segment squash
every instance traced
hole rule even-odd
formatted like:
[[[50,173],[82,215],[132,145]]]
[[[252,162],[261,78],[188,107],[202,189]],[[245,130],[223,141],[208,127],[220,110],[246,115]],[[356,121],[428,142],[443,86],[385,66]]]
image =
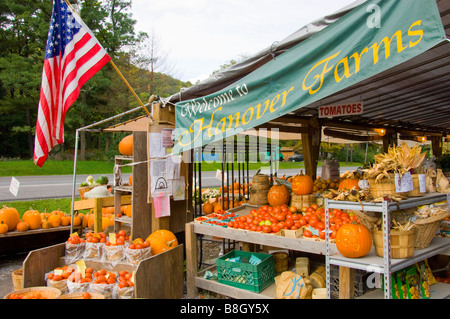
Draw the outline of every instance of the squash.
[[[132,204],[128,205],[127,205],[124,211],[124,214],[129,217],[131,218],[132,216]]]
[[[178,241],[175,235],[171,231],[167,230],[157,230],[148,236],[146,240],[150,243],[151,253],[154,255],[164,252],[178,246]]]
[[[118,148],[119,151],[122,155],[131,156],[133,155],[133,135],[131,134],[122,139],[119,143]]]
[[[360,188],[358,184],[359,183],[359,179],[350,178],[344,179],[339,183],[339,185],[338,190],[350,190],[353,188],[357,188],[355,189],[360,190]]]
[[[20,221],[20,216],[18,212],[15,208],[11,207],[3,206],[3,207],[0,211],[0,221],[4,221],[8,226],[8,231],[12,231],[15,230],[17,225]]]
[[[279,184],[281,185],[274,185],[270,188],[268,193],[267,198],[269,205],[274,206],[272,207],[279,206],[285,204],[289,205],[290,197],[290,193],[288,189],[285,185]]]
[[[53,228],[60,226],[61,222],[61,215],[60,217],[59,213],[55,212],[54,213],[52,212],[48,218],[48,222],[50,223]]]
[[[2,219],[0,222],[0,234],[4,234],[4,233],[8,232],[8,226]]]
[[[353,222],[342,225],[338,230],[336,236],[336,247],[339,252],[344,256],[350,258],[357,258],[362,257],[366,255],[370,252],[372,245],[372,236],[370,231],[364,225]]]
[[[307,195],[312,193],[314,184],[312,178],[308,175],[304,175],[301,171],[300,174],[293,177],[292,179],[291,186],[292,192],[296,195]]]
[[[211,214],[214,210],[214,208],[213,204],[208,201],[209,202],[204,203],[202,208],[203,212],[207,215],[207,214]]]
[[[61,217],[61,226],[66,226],[70,225],[71,219],[71,217],[67,215],[65,215]]]
[[[29,225],[29,229],[31,229],[32,230],[41,228],[41,223],[42,223],[41,219],[41,215],[38,211],[31,208],[28,211],[24,212],[23,216],[22,217],[23,221],[24,221]]]
[[[73,225],[74,226],[80,226],[82,221],[81,219],[81,215],[80,217],[78,213],[73,216],[73,220],[71,221]]]
[[[29,230],[29,224],[22,220],[16,225],[16,229],[19,231],[25,231]]]

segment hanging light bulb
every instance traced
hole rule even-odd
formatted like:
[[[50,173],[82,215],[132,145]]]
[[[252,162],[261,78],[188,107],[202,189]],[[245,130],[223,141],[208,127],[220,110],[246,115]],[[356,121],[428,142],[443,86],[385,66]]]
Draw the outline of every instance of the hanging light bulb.
[[[383,136],[386,134],[386,129],[382,128],[380,129],[375,129],[375,132],[379,133],[378,134],[378,135]]]
[[[427,141],[427,137],[425,136],[419,136],[418,138],[421,143],[425,143]]]

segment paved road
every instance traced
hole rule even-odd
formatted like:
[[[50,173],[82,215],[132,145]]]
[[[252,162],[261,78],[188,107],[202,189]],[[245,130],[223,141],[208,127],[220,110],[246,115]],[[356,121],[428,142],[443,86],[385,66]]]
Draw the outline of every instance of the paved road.
[[[19,182],[19,190],[16,198],[9,190],[11,182],[11,177],[0,177],[0,202],[6,201],[25,200],[71,197],[73,190],[73,175],[56,175],[52,176],[25,176],[15,177]],[[216,173],[215,171],[202,172],[202,187],[220,187],[220,181],[215,177]],[[291,169],[287,170],[279,170],[278,175],[281,176],[285,174],[288,176],[298,173],[299,169]],[[77,175],[75,191],[75,196],[78,196],[78,185],[87,177],[84,175]],[[341,167],[339,171],[343,172],[347,170],[353,171],[358,167]],[[106,174],[110,181],[110,185],[113,181],[113,175]],[[129,174],[123,174],[123,180],[128,180]],[[321,168],[318,167],[317,174],[321,176]],[[248,175],[253,176],[254,171],[250,171]],[[94,179],[101,175],[93,175]],[[270,173],[267,171],[263,170],[262,173]]]

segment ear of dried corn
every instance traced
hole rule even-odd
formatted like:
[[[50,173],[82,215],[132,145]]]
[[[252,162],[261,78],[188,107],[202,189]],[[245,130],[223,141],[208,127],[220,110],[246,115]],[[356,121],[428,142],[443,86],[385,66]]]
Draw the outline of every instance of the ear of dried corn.
[[[378,181],[384,178],[389,178],[390,173],[396,173],[401,176],[412,169],[416,169],[420,167],[425,159],[426,153],[421,153],[422,149],[418,144],[411,148],[404,142],[403,142],[401,146],[394,145],[390,146],[387,153],[378,154],[374,156],[374,163],[372,167],[363,170],[364,172],[364,178],[369,179],[373,178]]]

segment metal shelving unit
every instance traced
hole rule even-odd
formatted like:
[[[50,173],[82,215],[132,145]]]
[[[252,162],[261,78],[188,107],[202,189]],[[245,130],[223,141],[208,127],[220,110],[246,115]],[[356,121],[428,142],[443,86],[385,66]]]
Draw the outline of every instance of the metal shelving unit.
[[[410,198],[399,202],[389,202],[385,201],[378,203],[362,202],[364,211],[369,211],[382,213],[383,227],[384,257],[378,257],[373,248],[368,255],[360,258],[347,258],[336,252],[331,252],[328,238],[329,234],[326,232],[326,249],[327,298],[331,298],[330,284],[330,265],[334,265],[357,269],[366,270],[380,273],[384,275],[384,299],[392,299],[390,274],[411,265],[417,262],[441,253],[447,251],[449,246],[450,241],[446,238],[434,238],[429,247],[424,249],[416,250],[412,257],[404,259],[390,259],[390,212],[434,203],[447,200],[447,194],[435,193],[437,194],[427,194],[421,197]],[[343,201],[337,201],[325,199],[325,229],[329,228],[329,209],[361,210],[361,204],[357,202]]]

